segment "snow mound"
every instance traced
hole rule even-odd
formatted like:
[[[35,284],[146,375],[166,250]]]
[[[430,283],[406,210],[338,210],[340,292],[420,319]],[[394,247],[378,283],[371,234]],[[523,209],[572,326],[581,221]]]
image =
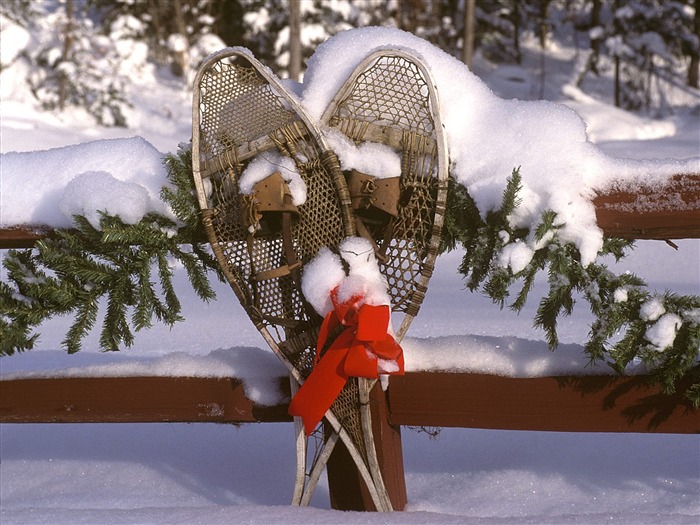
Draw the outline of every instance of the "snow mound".
[[[581,345],[575,344],[561,344],[555,352],[550,352],[545,342],[511,336],[507,337],[499,337],[475,335],[441,336],[421,338],[408,337],[403,340],[406,368],[406,372],[433,371],[441,371],[455,373],[471,373],[495,375],[509,377],[542,377],[564,375],[607,375],[615,373],[606,365],[590,365]]]
[[[163,155],[141,136],[132,138],[101,140],[41,151],[7,153],[0,156],[2,171],[2,192],[0,196],[0,227],[8,227],[26,224],[45,225],[55,228],[73,227],[72,214],[84,214],[96,227],[99,222],[98,210],[120,216],[126,223],[135,223],[152,211],[174,219],[171,209],[159,198],[160,191],[167,183]]]

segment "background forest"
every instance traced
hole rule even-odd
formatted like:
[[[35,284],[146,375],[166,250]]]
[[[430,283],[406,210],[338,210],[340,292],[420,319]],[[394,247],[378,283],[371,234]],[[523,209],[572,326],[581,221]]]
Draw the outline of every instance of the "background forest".
[[[614,78],[613,88],[599,94],[625,109],[640,110],[657,117],[673,111],[665,96],[670,85],[698,87],[698,65],[700,58],[700,0],[527,0],[523,1],[425,0],[59,0],[51,1],[11,0],[0,3],[0,26],[4,41],[0,58],[0,73],[10,68],[27,79],[24,88],[45,110],[63,111],[70,106],[85,108],[102,126],[129,126],[128,115],[134,84],[163,74],[181,79],[183,91],[188,89],[195,70],[207,54],[227,46],[245,46],[280,75],[300,80],[305,62],[317,45],[337,32],[353,27],[376,25],[398,27],[422,37],[470,64],[474,52],[494,64],[519,64],[522,59],[521,46],[525,40],[538,42],[542,56],[540,75],[546,76],[545,58],[556,34],[566,34],[579,53],[571,84],[593,92],[596,79],[603,75]],[[544,93],[534,93],[535,98],[544,98]]]

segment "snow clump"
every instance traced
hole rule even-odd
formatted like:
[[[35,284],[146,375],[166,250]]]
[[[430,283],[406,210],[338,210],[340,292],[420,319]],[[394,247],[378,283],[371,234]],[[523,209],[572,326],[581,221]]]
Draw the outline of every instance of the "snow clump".
[[[333,309],[330,297],[332,291],[337,289],[338,302],[344,303],[357,296],[361,297],[357,304],[384,305],[390,305],[390,298],[387,292],[387,284],[379,269],[371,242],[361,237],[348,237],[339,246],[340,256],[325,248],[305,267],[302,278],[302,292],[307,300],[320,315],[324,316]],[[346,275],[341,258],[347,265],[349,269]]]
[[[676,335],[682,324],[682,319],[676,314],[668,313],[661,316],[658,321],[648,328],[645,333],[645,337],[658,351],[662,351],[673,345]]]
[[[254,185],[278,171],[287,184],[292,197],[293,204],[298,206],[306,203],[307,190],[306,186],[297,170],[295,163],[290,157],[283,156],[278,153],[269,153],[267,152],[254,158],[248,165],[243,172],[239,182],[239,187],[242,194],[252,194]]]
[[[175,220],[175,216],[169,206],[160,199],[160,190],[169,184],[162,154],[141,137],[101,140],[41,151],[7,153],[0,156],[2,167],[2,193],[0,193],[0,227],[23,225],[46,225],[55,228],[69,228],[74,226],[72,216],[77,213],[89,216],[91,224],[98,226],[97,211],[105,211],[120,216],[126,223],[135,223],[149,213],[156,213]]]
[[[666,311],[666,310],[661,299],[657,297],[654,297],[643,304],[640,309],[640,318],[645,321],[655,321],[661,317]]]

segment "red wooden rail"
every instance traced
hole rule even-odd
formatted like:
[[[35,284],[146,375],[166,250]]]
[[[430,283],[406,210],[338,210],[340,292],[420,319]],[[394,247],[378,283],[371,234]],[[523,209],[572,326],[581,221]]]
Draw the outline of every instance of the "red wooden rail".
[[[593,201],[596,211],[597,223],[607,236],[631,239],[653,239],[662,240],[688,238],[700,238],[700,174],[680,174],[669,178],[664,186],[652,185],[639,185],[632,188],[619,184],[615,185],[607,192],[598,194]]]
[[[516,378],[487,375],[434,372],[417,372],[392,377],[386,396],[377,387],[372,391],[373,428],[379,464],[394,509],[402,510],[407,502],[401,443],[401,425],[548,431],[700,433],[700,411],[694,409],[681,392],[669,396],[650,384],[645,377],[579,376],[531,378]],[[373,510],[372,502],[347,453],[341,449],[333,454],[327,468],[332,507],[344,510]]]
[[[486,375],[433,372],[416,372],[393,378],[386,395],[377,388],[372,393],[376,446],[385,481],[395,509],[403,509],[407,501],[399,426],[405,425],[552,431],[700,433],[700,415],[682,394],[664,395],[642,377],[588,376],[517,378]],[[244,423],[291,421],[286,404],[259,406],[246,397],[241,379],[167,377],[71,377],[66,378],[18,379],[0,381],[0,423],[183,422]],[[344,510],[372,510],[371,500],[346,451],[339,444],[329,463],[328,470],[332,507]],[[283,393],[289,394],[288,379],[280,378],[279,387]]]
[[[235,378],[167,377],[61,377],[49,378],[0,380],[0,423],[112,423],[135,422],[188,422],[243,423],[291,421],[286,406],[258,406],[246,396],[242,380]],[[280,378],[280,389],[289,391],[288,378]]]
[[[700,412],[694,411],[682,391],[672,395],[664,394],[643,376],[618,377],[613,375],[518,378],[488,375],[438,372],[408,372],[404,377],[392,377],[387,396],[386,418],[393,425],[588,432],[631,432],[700,433]],[[235,378],[165,377],[78,377],[0,380],[0,423],[181,422],[246,423],[291,421],[284,403],[273,406],[257,405],[245,395],[242,380]],[[281,377],[278,385],[283,394],[289,394],[288,379]]]
[[[695,411],[681,388],[673,395],[664,394],[659,387],[650,384],[647,377],[640,376],[622,377],[613,375],[518,378],[478,374],[467,374],[436,372],[416,372],[392,379],[389,391],[389,423],[403,425],[521,430],[590,432],[625,432],[700,433],[700,411]]]

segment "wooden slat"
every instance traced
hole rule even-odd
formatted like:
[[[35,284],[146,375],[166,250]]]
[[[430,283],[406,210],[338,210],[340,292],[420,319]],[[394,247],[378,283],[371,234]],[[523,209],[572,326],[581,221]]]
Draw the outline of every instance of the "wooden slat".
[[[615,185],[608,191],[597,196],[593,201],[596,211],[597,223],[607,236],[631,239],[653,239],[662,240],[700,237],[700,174],[680,174],[670,178],[664,186],[636,186],[632,188],[621,185]]]
[[[629,432],[700,433],[700,411],[693,411],[692,406],[681,391],[673,395],[662,394],[658,387],[650,386],[646,377],[590,376],[527,378],[514,378],[480,374],[466,374],[435,372],[417,372],[391,378],[389,392],[390,423],[394,425],[429,426],[521,430],[592,432]]]
[[[44,227],[29,227],[3,228],[0,229],[0,249],[16,249],[29,248],[33,247],[36,241],[47,238],[51,235],[51,229]]]
[[[436,372],[414,372],[391,378],[388,422],[393,425],[435,426],[521,430],[542,430],[588,432],[645,432],[700,433],[700,412],[694,411],[681,391],[673,395],[663,394],[658,387],[650,386],[645,377],[590,376],[527,378],[513,378],[489,375]],[[226,423],[291,421],[285,404],[269,407],[257,405],[247,398],[241,381],[237,379],[163,377],[75,378],[20,379],[0,381],[0,422],[207,422]],[[285,394],[289,393],[288,379],[280,378],[280,387]]]
[[[235,379],[170,377],[84,377],[67,378],[21,379],[0,381],[0,423],[43,423],[58,422],[62,423],[119,422],[199,422],[232,423],[292,421],[287,412],[287,405],[263,406],[257,405],[246,396],[242,381]],[[290,393],[287,378],[280,378],[282,392]]]

